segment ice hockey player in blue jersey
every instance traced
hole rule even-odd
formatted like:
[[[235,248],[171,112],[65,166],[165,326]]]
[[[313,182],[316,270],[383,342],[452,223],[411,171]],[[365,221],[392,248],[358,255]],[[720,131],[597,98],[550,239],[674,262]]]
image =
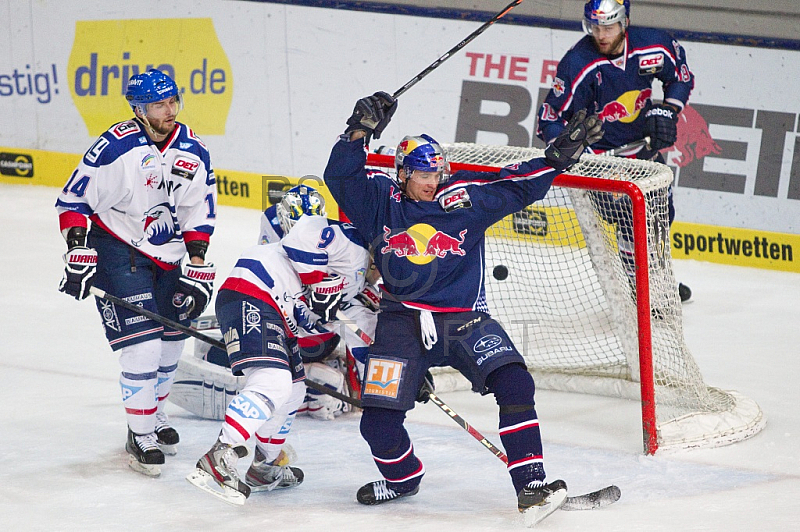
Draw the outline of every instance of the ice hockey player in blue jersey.
[[[362,389],[363,411],[360,428],[383,479],[361,486],[356,500],[369,506],[416,494],[425,471],[404,428],[405,413],[415,405],[429,366],[452,366],[471,381],[474,392],[493,394],[499,407],[500,436],[508,457],[508,467],[520,510],[541,519],[557,508],[567,495],[564,481],[546,482],[539,426],[534,404],[534,384],[523,359],[500,324],[489,316],[485,293],[484,233],[492,224],[544,197],[555,177],[578,161],[583,150],[603,136],[598,118],[583,111],[575,114],[565,129],[546,150],[545,157],[511,165],[495,173],[458,172],[450,176],[446,156],[439,144],[429,135],[404,137],[396,149],[396,180],[365,168],[369,139],[380,136],[398,105],[389,94],[381,92],[359,100],[343,134],[333,148],[323,177],[336,202],[374,248],[374,260],[382,276],[382,302],[374,341],[368,353]]]
[[[597,115],[603,122],[604,136],[590,148],[599,153],[650,137],[649,146],[640,146],[617,155],[665,162],[659,151],[673,145],[676,141],[678,117],[687,102],[694,85],[694,77],[687,64],[685,50],[674,38],[660,29],[630,27],[630,0],[587,0],[584,7],[583,28],[587,34],[566,53],[559,63],[551,88],[539,110],[537,136],[549,144],[561,133],[572,116],[582,108]],[[620,256],[633,287],[635,276],[631,208],[628,198],[617,200],[607,193],[594,193],[601,215],[610,223],[616,224]],[[659,103],[652,101],[653,85],[656,80],[662,84],[664,99]],[[668,215],[671,224],[675,216],[671,186],[668,195]],[[691,290],[681,283],[678,288],[681,301],[691,298]]]
[[[215,267],[204,260],[216,218],[216,183],[207,148],[191,129],[175,120],[183,104],[177,85],[171,78],[154,68],[129,79],[125,96],[136,117],[111,126],[90,147],[60,193],[56,205],[62,233],[67,242],[66,267],[60,290],[80,300],[87,297],[92,286],[185,325],[202,313],[212,295]],[[170,391],[186,336],[103,299],[95,299],[110,346],[118,354],[121,367],[120,382],[128,427],[127,451],[132,469],[147,475],[159,476],[165,453],[174,455],[180,436],[169,424],[162,407]],[[181,262],[187,254],[189,259],[181,269]]]

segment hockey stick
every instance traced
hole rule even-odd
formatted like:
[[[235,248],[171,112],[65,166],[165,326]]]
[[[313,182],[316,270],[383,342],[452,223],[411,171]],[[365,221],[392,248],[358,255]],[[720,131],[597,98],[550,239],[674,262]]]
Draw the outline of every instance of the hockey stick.
[[[604,488],[578,496],[567,497],[561,509],[567,511],[597,509],[610,505],[619,500],[621,493],[618,487],[613,484]],[[499,459],[507,465],[508,459],[504,452],[496,446],[451,408],[435,393],[429,392],[428,396],[432,402]],[[364,334],[366,343],[371,344],[372,340],[351,321],[342,320],[342,316],[337,314],[337,320],[358,334],[358,330]],[[339,398],[355,406],[361,407],[361,401],[348,398]]]
[[[396,99],[407,91],[413,86],[441,65],[441,64],[459,51],[483,32],[518,5],[524,0],[514,0],[501,11],[444,54],[425,69],[410,80],[391,96]]]
[[[598,155],[617,156],[617,155],[626,151],[634,149],[640,147],[645,146],[649,148],[650,142],[650,136],[646,136],[639,140],[631,142],[627,144],[595,154]]]
[[[146,317],[165,326],[191,336],[220,349],[227,352],[225,344],[221,341],[210,337],[192,328],[183,325],[158,314],[140,307],[116,296],[112,295],[97,287],[92,286],[89,291],[98,298],[105,299],[114,304]],[[354,406],[361,407],[360,401],[353,399],[311,379],[306,378],[305,382],[308,387],[331,396],[348,403]]]
[[[459,415],[446,404],[434,393],[429,393],[430,400],[438,407],[455,421],[459,425],[507,465],[508,459],[504,452],[494,445],[479,432],[470,425]]]
[[[567,497],[560,509],[567,511],[597,509],[610,505],[619,500],[621,493],[618,487],[613,484],[604,488],[578,496]],[[447,405],[434,393],[430,393],[429,396],[431,401],[454,420],[459,425],[504,463],[508,465],[508,458],[503,452]]]

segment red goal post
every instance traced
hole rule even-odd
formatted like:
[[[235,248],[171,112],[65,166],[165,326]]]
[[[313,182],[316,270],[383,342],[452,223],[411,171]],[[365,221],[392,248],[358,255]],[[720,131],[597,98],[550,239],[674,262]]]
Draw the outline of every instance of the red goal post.
[[[763,428],[765,420],[758,405],[740,394],[706,386],[683,338],[681,308],[670,260],[666,195],[673,176],[669,168],[656,163],[613,157],[584,155],[580,163],[556,178],[548,197],[532,206],[533,210],[516,213],[487,231],[486,268],[497,263],[510,266],[513,291],[487,274],[487,297],[492,313],[508,330],[536,379],[537,387],[623,397],[641,401],[643,448],[649,455],[660,449],[723,445],[749,437]],[[508,164],[541,156],[542,150],[458,143],[444,146],[452,170],[495,171]],[[436,373],[437,391],[468,388],[467,380],[452,371]],[[394,156],[369,154],[368,165],[393,174]],[[541,325],[532,336],[527,333],[530,323]],[[632,254],[633,264],[625,265],[624,253]],[[528,320],[520,330],[516,318],[521,316]],[[624,247],[632,236],[632,250]],[[622,224],[608,221],[624,219]]]

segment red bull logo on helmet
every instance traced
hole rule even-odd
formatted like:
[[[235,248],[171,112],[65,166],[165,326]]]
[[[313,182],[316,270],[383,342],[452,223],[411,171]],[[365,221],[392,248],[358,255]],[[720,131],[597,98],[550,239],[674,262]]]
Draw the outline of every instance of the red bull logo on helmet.
[[[404,257],[415,264],[428,264],[436,258],[444,258],[449,254],[464,256],[466,252],[462,247],[468,230],[464,229],[455,237],[426,224],[417,224],[405,230],[393,233],[391,229],[385,226],[383,239],[386,245],[381,249],[381,254],[385,255],[391,253],[398,257]]]
[[[628,91],[615,100],[610,102],[605,105],[597,116],[605,122],[610,122],[619,121],[623,123],[629,123],[635,121],[641,110],[646,106],[652,95],[652,90],[648,88],[641,91]]]

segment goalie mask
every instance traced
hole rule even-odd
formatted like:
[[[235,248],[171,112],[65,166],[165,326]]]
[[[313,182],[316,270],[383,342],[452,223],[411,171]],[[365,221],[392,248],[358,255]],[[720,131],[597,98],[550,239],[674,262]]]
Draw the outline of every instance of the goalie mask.
[[[176,84],[169,76],[156,69],[151,69],[146,72],[132,76],[128,82],[125,97],[134,112],[138,109],[141,115],[147,117],[147,104],[166,100],[175,96],[178,103],[178,111],[183,110],[183,100]]]
[[[439,172],[439,184],[445,183],[449,178],[449,166],[442,148],[438,142],[426,134],[418,136],[405,136],[398,145],[395,152],[395,167],[398,172],[401,167],[405,170],[406,179],[411,179],[412,175],[415,170],[426,172]]]
[[[279,223],[285,235],[287,235],[296,222],[304,215],[311,215],[326,216],[325,200],[317,190],[311,187],[304,185],[299,185],[288,190],[276,206],[276,212]]]
[[[630,0],[588,0],[585,4],[584,8],[583,29],[588,35],[592,35],[592,26],[605,26],[620,23],[623,33],[627,27],[627,24],[630,12]]]

